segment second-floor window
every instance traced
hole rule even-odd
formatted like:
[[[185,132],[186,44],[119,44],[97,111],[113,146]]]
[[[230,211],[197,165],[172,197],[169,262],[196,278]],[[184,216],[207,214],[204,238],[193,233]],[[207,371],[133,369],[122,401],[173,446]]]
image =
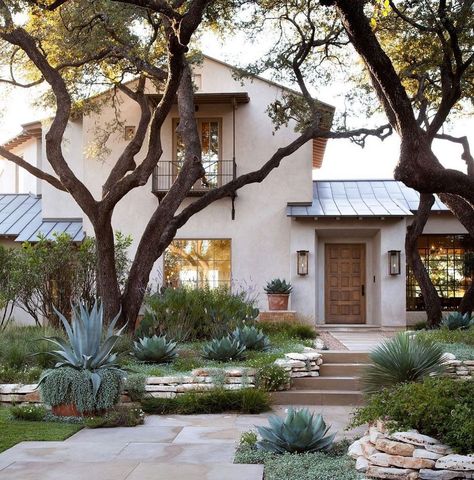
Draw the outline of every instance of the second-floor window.
[[[221,119],[215,118],[196,118],[201,145],[202,153],[202,162],[206,173],[204,177],[198,181],[194,188],[199,189],[215,188],[220,185],[221,169],[221,152],[222,124]],[[180,168],[184,161],[185,152],[184,145],[180,134],[176,130],[178,123],[178,119],[174,120],[174,148],[175,176],[179,173]]]

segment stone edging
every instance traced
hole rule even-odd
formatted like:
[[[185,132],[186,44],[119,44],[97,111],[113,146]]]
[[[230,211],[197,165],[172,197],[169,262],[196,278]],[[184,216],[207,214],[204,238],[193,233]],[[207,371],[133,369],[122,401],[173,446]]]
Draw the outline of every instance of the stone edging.
[[[190,375],[177,376],[151,377],[146,378],[146,392],[151,396],[159,398],[173,398],[178,395],[192,391],[197,392],[204,392],[221,385],[226,389],[254,388],[256,370],[252,368],[230,367],[222,369],[202,368],[193,370]],[[319,376],[319,367],[323,362],[321,354],[314,349],[305,347],[302,353],[286,353],[283,358],[275,360],[275,364],[285,369],[289,374],[290,378],[309,377]],[[10,404],[15,403],[40,403],[41,399],[36,384],[0,384],[0,403]],[[289,389],[291,385],[287,385],[285,389]],[[128,399],[124,395],[123,400]]]
[[[415,430],[389,434],[382,422],[377,422],[377,426],[371,426],[366,435],[352,444],[349,448],[348,453],[356,462],[356,469],[371,478],[401,480],[435,480],[474,479],[474,455],[455,455],[450,447],[441,443],[437,439],[424,435]]]
[[[455,355],[446,352],[445,357],[447,361],[447,376],[466,379],[472,379],[474,376],[474,360],[460,360],[456,359]]]

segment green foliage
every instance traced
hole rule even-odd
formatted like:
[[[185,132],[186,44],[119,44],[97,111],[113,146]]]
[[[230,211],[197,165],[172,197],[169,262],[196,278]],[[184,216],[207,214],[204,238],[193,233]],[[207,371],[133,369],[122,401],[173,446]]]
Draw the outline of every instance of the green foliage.
[[[11,277],[12,277],[13,268],[16,255],[15,250],[6,248],[0,245],[0,326],[0,331],[2,331],[7,325],[11,319],[13,311],[14,304],[16,297],[16,289]]]
[[[290,294],[293,288],[290,283],[283,279],[276,278],[272,280],[267,283],[264,289],[266,293],[271,294]]]
[[[256,427],[261,438],[257,443],[257,448],[267,451],[280,454],[285,452],[294,453],[325,451],[330,449],[334,440],[335,434],[327,435],[330,427],[327,427],[322,416],[318,415],[314,418],[314,414],[305,408],[301,410],[290,408],[285,419],[275,415],[269,417],[269,421],[270,427]]]
[[[172,364],[175,371],[182,372],[189,372],[195,369],[203,367],[205,363],[202,358],[190,357],[186,358],[180,357]]]
[[[267,336],[259,329],[254,326],[249,326],[245,325],[242,327],[238,327],[233,331],[232,336],[241,344],[245,346],[247,350],[267,351],[270,347],[270,342]]]
[[[249,414],[257,414],[270,410],[270,398],[267,392],[252,388],[236,390],[226,390],[219,388],[203,393],[189,392],[171,399],[161,398],[147,398],[142,401],[142,407],[145,412],[151,414],[167,415],[172,414],[206,414],[228,412],[232,411]]]
[[[134,342],[134,354],[137,359],[142,361],[160,363],[168,363],[173,361],[177,356],[176,342],[168,341],[165,336],[159,336],[154,335],[151,337],[144,337],[139,339],[138,342]]]
[[[37,383],[41,375],[43,369],[40,367],[23,367],[23,368],[4,366],[6,365],[0,365],[0,383],[23,383],[28,384],[33,383]]]
[[[283,367],[274,364],[270,364],[262,367],[257,370],[255,378],[256,387],[262,389],[266,391],[275,391],[282,390],[290,384],[290,378],[289,374]]]
[[[239,446],[244,446],[255,447],[258,439],[258,437],[255,431],[251,430],[252,431],[243,432],[240,437],[239,444]]]
[[[424,338],[429,339],[435,342],[447,344],[462,344],[469,345],[474,347],[474,326],[468,329],[464,330],[450,330],[446,328],[442,328],[434,330],[422,331],[417,333],[418,338]]]
[[[419,321],[413,325],[413,330],[418,331],[422,330],[426,330],[427,328],[427,322],[425,321]]]
[[[441,321],[440,326],[445,328],[449,330],[468,329],[470,326],[474,326],[474,319],[469,312],[464,314],[457,312],[451,312],[445,317]]]
[[[472,453],[474,449],[474,380],[461,381],[448,378],[427,378],[423,382],[401,384],[389,389],[385,389],[370,396],[365,406],[358,409],[355,413],[352,426],[361,425],[382,418],[386,420],[389,427],[392,431],[397,430],[416,429],[424,434],[432,436],[449,445],[459,453]]]
[[[245,345],[243,345],[236,339],[230,336],[226,336],[219,339],[214,339],[205,345],[204,346],[202,352],[203,357],[207,359],[225,362],[235,360],[239,360],[245,357],[246,353]]]
[[[209,289],[168,288],[161,293],[155,293],[146,299],[147,310],[141,323],[136,332],[137,337],[148,336],[155,334],[166,335],[179,341],[210,339],[225,335],[234,328],[245,323],[252,324],[260,313],[256,307],[256,300],[251,298],[246,292],[232,293],[227,288]]]
[[[369,355],[371,363],[363,372],[362,379],[365,391],[369,393],[378,392],[381,388],[390,387],[399,383],[417,381],[429,376],[442,374],[445,370],[446,364],[443,358],[444,352],[440,345],[430,340],[422,338],[406,332],[400,332],[394,337],[387,340],[372,351]]]
[[[276,335],[281,338],[292,339],[313,339],[317,337],[317,334],[314,327],[300,322],[259,322],[258,325],[262,331],[268,335]]]
[[[114,328],[119,316],[115,317],[110,324],[103,339],[103,305],[96,301],[89,312],[81,302],[78,306],[72,306],[72,320],[71,325],[60,312],[56,311],[67,333],[68,341],[58,337],[45,337],[45,339],[59,348],[50,353],[57,361],[55,368],[66,367],[71,367],[85,372],[92,384],[94,395],[100,389],[102,377],[99,373],[101,369],[115,370],[118,376],[124,376],[124,372],[118,367],[117,356],[113,351],[119,337],[125,326],[114,335]],[[40,386],[54,371],[47,369],[42,375],[39,382]]]
[[[141,408],[134,406],[121,405],[115,407],[104,414],[104,415],[92,417],[88,417],[84,419],[84,425],[88,428],[103,428],[126,427],[134,427],[138,425],[142,425],[144,422],[144,413]]]
[[[106,367],[96,370],[95,374],[101,378],[97,390],[93,383],[92,374],[89,370],[81,370],[65,366],[46,371],[46,374],[40,386],[42,399],[44,403],[51,406],[55,406],[65,404],[74,404],[81,413],[93,412],[97,411],[106,410],[112,407],[119,401],[120,395],[123,389],[123,373],[117,369]]]
[[[145,397],[146,393],[146,380],[147,376],[141,373],[131,373],[127,375],[124,388],[127,390],[128,395],[133,402],[140,401]]]
[[[33,421],[40,421],[44,420],[47,410],[44,406],[39,405],[29,404],[30,405],[14,406],[10,408],[10,413],[12,417],[16,420]]]
[[[10,414],[9,409],[0,407],[0,452],[12,447],[16,444],[23,441],[60,441],[64,440],[82,428],[80,425],[72,425],[33,421],[21,421],[12,419]]]
[[[354,462],[344,453],[333,454],[333,450],[328,453],[319,452],[315,453],[293,454],[288,453],[282,454],[275,454],[257,449],[249,445],[241,445],[237,449],[233,463],[248,464],[264,464],[265,479],[278,480],[355,480],[362,479],[363,475],[356,473],[354,466]]]

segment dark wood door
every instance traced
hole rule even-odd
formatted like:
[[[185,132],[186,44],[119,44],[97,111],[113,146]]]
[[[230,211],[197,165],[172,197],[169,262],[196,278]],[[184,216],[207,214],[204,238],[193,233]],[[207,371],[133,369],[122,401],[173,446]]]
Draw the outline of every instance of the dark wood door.
[[[326,244],[325,249],[325,322],[331,324],[365,324],[366,311],[365,290],[365,244]]]

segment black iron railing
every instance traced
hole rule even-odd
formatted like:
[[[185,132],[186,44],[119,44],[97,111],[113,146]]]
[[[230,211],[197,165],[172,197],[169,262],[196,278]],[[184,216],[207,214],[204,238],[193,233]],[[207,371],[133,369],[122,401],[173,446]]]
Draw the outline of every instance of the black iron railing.
[[[236,173],[236,166],[234,160],[219,160],[207,161],[203,158],[203,165],[206,172],[205,176],[198,180],[193,186],[189,194],[192,195],[202,195],[208,191],[226,184],[235,179]],[[153,193],[159,196],[164,196],[170,189],[179,173],[181,164],[178,161],[160,160],[154,171],[152,179],[152,189]]]

